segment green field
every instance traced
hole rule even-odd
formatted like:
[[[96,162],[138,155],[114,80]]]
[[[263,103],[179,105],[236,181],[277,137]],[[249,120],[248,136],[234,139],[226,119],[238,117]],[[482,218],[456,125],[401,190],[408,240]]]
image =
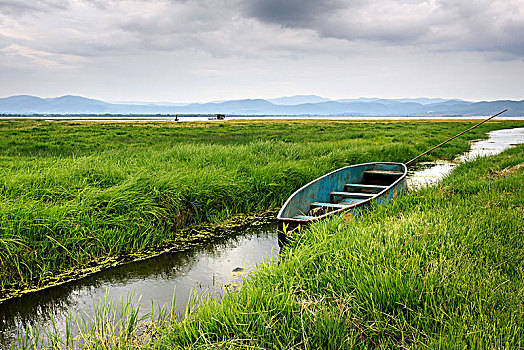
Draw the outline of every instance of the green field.
[[[405,122],[305,121],[235,121],[219,123],[197,122],[192,123],[144,122],[124,123],[60,122],[1,120],[0,129],[0,299],[10,291],[41,286],[52,277],[65,271],[93,265],[109,256],[149,249],[177,237],[182,227],[203,221],[219,222],[235,213],[249,213],[281,205],[291,192],[308,181],[331,170],[348,164],[373,161],[404,161],[472,124],[466,121]],[[449,158],[468,149],[468,140],[484,137],[486,131],[524,125],[520,122],[490,122],[423,159]]]
[[[458,167],[442,184],[403,196],[385,208],[379,207],[367,212],[356,221],[346,222],[342,219],[318,223],[296,234],[295,238],[279,257],[280,263],[263,266],[252,277],[248,284],[237,293],[230,294],[219,303],[207,303],[181,323],[174,323],[163,331],[163,336],[146,347],[157,349],[230,349],[331,349],[374,348],[411,349],[521,349],[524,341],[524,145],[492,158],[484,158]],[[118,344],[125,346],[126,339]]]

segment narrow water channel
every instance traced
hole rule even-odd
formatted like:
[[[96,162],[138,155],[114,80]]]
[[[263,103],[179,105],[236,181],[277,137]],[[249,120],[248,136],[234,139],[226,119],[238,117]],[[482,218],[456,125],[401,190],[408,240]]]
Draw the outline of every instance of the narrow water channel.
[[[425,162],[419,163],[414,167],[409,169],[407,182],[408,186],[411,190],[419,188],[423,186],[430,186],[436,184],[446,176],[458,165],[463,162],[471,161],[480,156],[490,156],[498,154],[511,147],[524,143],[524,128],[515,128],[511,129],[505,129],[493,131],[488,134],[488,139],[476,141],[472,142],[470,150],[451,161],[439,160],[432,162]]]
[[[65,329],[66,316],[71,313],[90,318],[96,304],[100,303],[106,296],[117,302],[133,294],[136,303],[140,295],[140,316],[151,312],[152,301],[156,307],[170,308],[175,294],[175,311],[183,315],[192,290],[199,296],[211,295],[219,300],[225,290],[239,287],[242,283],[243,277],[255,269],[257,264],[278,258],[279,249],[277,235],[277,225],[276,223],[248,229],[226,238],[213,241],[197,248],[180,252],[164,254],[154,258],[124,265],[104,271],[65,285],[54,287],[0,304],[0,349],[8,349],[16,340],[16,328],[27,323],[42,329],[50,329],[52,323],[51,314],[58,329]]]
[[[170,308],[174,292],[176,287],[175,309],[182,314],[186,307],[191,291],[195,291],[198,295],[208,295],[220,299],[227,289],[241,286],[244,277],[256,268],[257,264],[277,260],[279,251],[276,223],[248,229],[226,238],[210,242],[203,246],[186,251],[166,254],[147,260],[110,269],[66,285],[51,288],[0,304],[0,349],[9,349],[16,341],[16,328],[28,323],[35,327],[45,329],[51,327],[51,314],[58,329],[64,329],[66,316],[70,313],[89,316],[95,307],[106,295],[115,302],[132,294],[140,297],[140,315],[150,313],[152,304]],[[408,185],[413,189],[422,186],[434,184],[450,173],[453,168],[461,162],[472,160],[476,157],[494,155],[514,145],[524,143],[524,128],[492,131],[487,140],[473,142],[470,151],[449,162],[440,161],[420,164],[408,175]]]

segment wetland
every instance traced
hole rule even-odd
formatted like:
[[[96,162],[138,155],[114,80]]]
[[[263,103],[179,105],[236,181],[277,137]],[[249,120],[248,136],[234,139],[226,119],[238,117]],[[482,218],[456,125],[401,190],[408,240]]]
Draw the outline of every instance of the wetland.
[[[106,124],[63,122],[53,124],[39,121],[10,121],[0,125],[0,130],[4,133],[1,157],[4,176],[2,203],[2,262],[13,270],[11,276],[3,276],[2,292],[45,285],[47,276],[53,276],[72,268],[80,268],[120,254],[145,251],[189,235],[185,227],[203,222],[221,222],[238,213],[258,212],[279,206],[296,187],[324,173],[349,163],[384,160],[399,161],[405,160],[438,142],[443,134],[449,135],[470,124],[464,121],[412,122],[297,121],[231,122],[223,124],[197,123],[181,126],[168,123]],[[515,126],[522,126],[522,122],[489,123],[462,140],[453,141],[450,145],[422,160],[451,159],[470,148],[467,140],[484,137],[487,131]],[[237,237],[237,243],[227,243],[231,236],[217,245],[227,254],[227,245],[240,246],[252,244],[249,237],[257,237],[256,241],[268,242],[260,256],[270,257],[276,243],[274,235],[255,233],[249,231],[244,238]],[[202,283],[207,290],[212,286],[224,284],[227,279],[211,277]],[[60,288],[79,292],[88,285],[81,282],[79,287],[69,286]],[[200,247],[187,254],[195,256],[190,261],[199,261]],[[237,267],[229,266],[224,271],[231,275]],[[179,297],[187,299],[184,291]]]

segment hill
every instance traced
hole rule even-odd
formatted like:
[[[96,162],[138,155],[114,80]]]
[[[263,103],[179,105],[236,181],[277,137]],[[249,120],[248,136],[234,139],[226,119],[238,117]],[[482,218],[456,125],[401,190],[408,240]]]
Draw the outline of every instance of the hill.
[[[178,104],[168,102],[164,103],[111,103],[99,100],[69,95],[53,98],[43,98],[27,95],[18,95],[0,99],[0,113],[5,114],[207,114],[220,113],[238,115],[315,115],[319,116],[336,115],[381,116],[440,116],[459,115],[463,116],[488,115],[505,108],[509,109],[505,116],[524,116],[524,100],[518,101],[506,100],[474,102],[452,99],[447,100],[441,99],[419,98],[393,99],[364,98],[356,99],[330,100],[316,95],[304,95],[276,98],[268,100],[262,99],[247,99],[202,103]]]

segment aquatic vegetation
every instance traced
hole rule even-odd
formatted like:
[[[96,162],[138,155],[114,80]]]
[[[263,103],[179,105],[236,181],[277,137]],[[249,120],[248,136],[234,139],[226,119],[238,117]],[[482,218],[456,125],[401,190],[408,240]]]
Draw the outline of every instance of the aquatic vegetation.
[[[129,348],[147,344],[157,337],[162,329],[175,321],[177,316],[171,311],[165,308],[152,306],[151,312],[139,317],[140,299],[131,294],[117,302],[106,296],[95,305],[92,315],[70,314],[66,318],[64,329],[60,329],[53,320],[51,329],[43,329],[33,326],[29,323],[18,329],[16,341],[12,346],[13,349],[35,350],[40,349],[116,349]]]
[[[146,252],[174,241],[184,242],[188,231],[183,229],[194,223],[222,221],[234,214],[254,212],[280,206],[291,192],[309,180],[345,164],[369,161],[406,160],[470,123],[462,121],[429,123],[420,121],[399,122],[309,121],[232,121],[219,124],[202,122],[187,123],[149,122],[125,123],[59,122],[2,120],[0,124],[0,299],[22,289],[39,287],[70,271],[100,266],[127,254]],[[468,148],[467,140],[484,136],[486,131],[513,126],[522,126],[522,122],[492,122],[439,150],[426,159],[437,157],[450,158]]]

